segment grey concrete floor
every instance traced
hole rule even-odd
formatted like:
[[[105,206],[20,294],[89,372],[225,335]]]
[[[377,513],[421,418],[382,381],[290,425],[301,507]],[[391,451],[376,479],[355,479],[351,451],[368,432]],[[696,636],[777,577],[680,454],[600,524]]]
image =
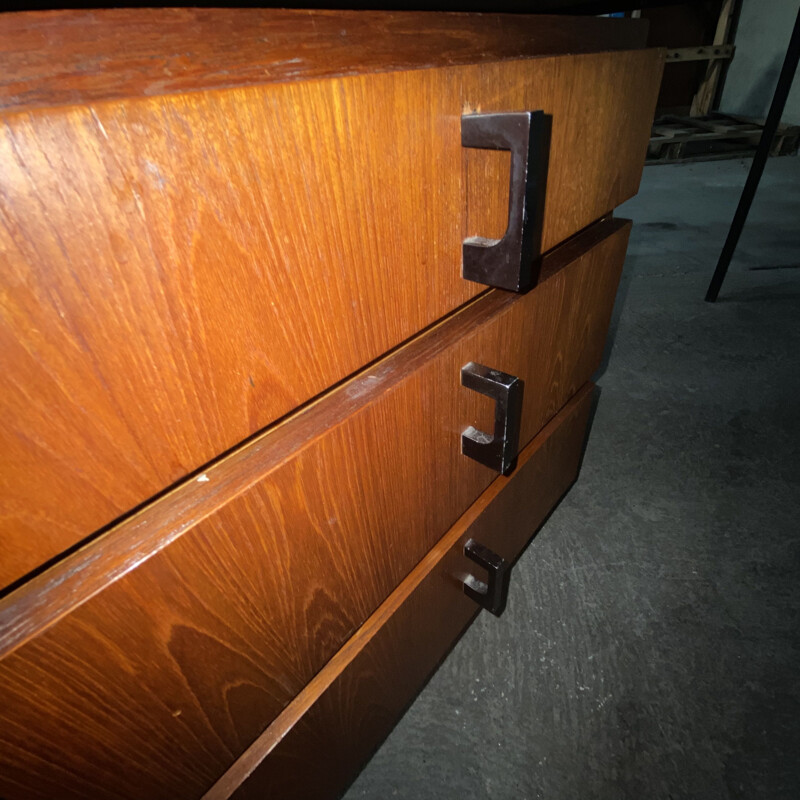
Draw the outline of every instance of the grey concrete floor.
[[[618,211],[635,221],[606,359],[599,381],[602,391],[579,480],[543,527],[513,571],[507,611],[500,620],[482,613],[348,792],[346,798],[549,800],[697,798],[800,798],[800,591],[800,158],[780,158],[769,163],[720,302],[712,306],[702,301],[750,163],[731,161],[646,168],[639,196]]]

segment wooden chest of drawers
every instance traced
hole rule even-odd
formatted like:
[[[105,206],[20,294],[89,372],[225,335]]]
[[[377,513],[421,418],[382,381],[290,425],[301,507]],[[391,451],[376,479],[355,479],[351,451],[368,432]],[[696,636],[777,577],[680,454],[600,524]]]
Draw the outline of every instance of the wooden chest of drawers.
[[[600,362],[630,226],[609,213],[637,190],[663,57],[643,48],[643,27],[609,20],[395,13],[164,10],[17,14],[0,20],[2,130],[0,134],[0,354],[4,377],[0,406],[0,796],[7,798],[335,797],[386,732],[481,605],[500,612],[508,567],[577,474],[594,374]]]

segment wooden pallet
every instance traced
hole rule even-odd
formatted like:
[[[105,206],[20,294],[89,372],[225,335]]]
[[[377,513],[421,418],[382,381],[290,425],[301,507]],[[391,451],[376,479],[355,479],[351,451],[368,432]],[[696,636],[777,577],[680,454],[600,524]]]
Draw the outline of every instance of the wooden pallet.
[[[752,156],[759,141],[763,126],[761,120],[715,112],[703,117],[664,116],[655,121],[650,138],[646,163],[676,163]],[[787,155],[797,152],[800,135],[800,126],[780,125],[772,145],[770,155]]]

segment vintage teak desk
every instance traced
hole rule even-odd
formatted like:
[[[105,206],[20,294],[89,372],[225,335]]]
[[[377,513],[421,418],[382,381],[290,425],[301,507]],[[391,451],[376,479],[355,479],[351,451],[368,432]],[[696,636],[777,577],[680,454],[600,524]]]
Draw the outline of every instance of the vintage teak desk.
[[[125,10],[7,14],[0,19],[0,360],[0,798],[37,798],[333,798],[343,790],[480,607],[501,611],[511,563],[577,475],[595,370],[600,362],[630,227],[610,213],[638,187],[663,60],[661,51],[647,50],[641,23],[589,18],[238,10]]]

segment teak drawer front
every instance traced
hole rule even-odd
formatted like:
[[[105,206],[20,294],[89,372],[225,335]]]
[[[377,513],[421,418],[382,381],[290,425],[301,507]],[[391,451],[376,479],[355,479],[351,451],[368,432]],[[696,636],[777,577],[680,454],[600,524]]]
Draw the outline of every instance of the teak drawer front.
[[[500,237],[508,219],[508,154],[461,147],[461,115],[476,112],[542,109],[553,118],[542,248],[548,250],[637,192],[662,65],[661,52],[643,50],[530,59],[191,93],[4,114],[0,137],[0,248],[4,260],[0,304],[0,364],[5,378],[0,403],[0,587],[64,551],[433,323],[483,290],[460,275],[462,240],[471,236]]]
[[[461,580],[468,572],[485,579],[463,552],[469,538],[485,545],[512,563],[577,475],[594,386],[584,387],[521,453],[517,470],[509,477],[500,477],[489,487],[356,634],[207,794],[203,800],[262,800],[266,798],[301,798],[305,800],[334,800],[350,782],[360,766],[387,735],[424,682],[475,615],[478,607],[462,591]]]
[[[589,378],[599,364],[625,250],[630,223],[606,219],[545,259],[545,280],[528,294],[490,293],[194,480],[190,481],[0,601],[0,754],[0,796],[6,798],[82,797],[90,786],[92,798],[191,798],[206,790],[325,664],[494,479],[497,473],[460,454],[460,433],[470,424],[481,430],[492,430],[493,402],[460,384],[460,368],[471,360],[517,375],[526,382],[519,442],[528,442]]]

